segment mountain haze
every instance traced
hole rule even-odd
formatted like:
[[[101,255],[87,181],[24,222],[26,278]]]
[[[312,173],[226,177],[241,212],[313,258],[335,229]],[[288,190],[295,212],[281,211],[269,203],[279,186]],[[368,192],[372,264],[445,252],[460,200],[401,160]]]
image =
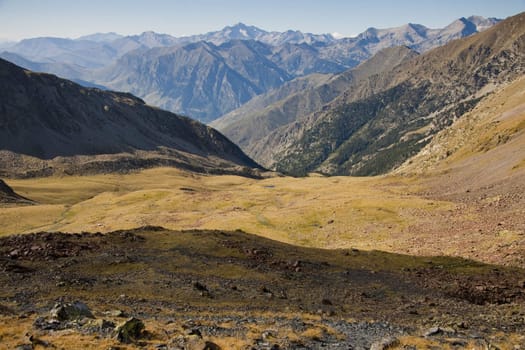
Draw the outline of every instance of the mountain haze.
[[[255,41],[232,41],[220,46],[205,42],[200,42],[174,47],[152,49],[145,52],[135,51],[124,56],[102,74],[107,80],[100,81],[101,84],[117,90],[128,91],[143,97],[152,104],[171,110],[179,110],[197,119],[208,121],[228,111],[238,107],[256,95],[280,85],[286,80],[290,80],[291,76],[265,57],[263,53],[268,50],[267,46]]]
[[[331,34],[312,34],[291,30],[283,32],[270,32],[240,23],[209,33],[178,38],[165,34],[146,32],[139,35],[123,36],[113,33],[95,34],[77,39],[45,38],[26,39],[12,46],[0,56],[26,68],[56,74],[88,86],[102,86],[131,92],[153,105],[208,122],[237,108],[254,97],[281,86],[289,80],[314,73],[335,74],[356,66],[384,48],[402,45],[421,52],[485,29],[499,20],[490,18],[470,17],[461,19],[442,29],[430,29],[420,24],[410,24],[396,28],[380,29],[371,28],[354,38],[335,39]]]

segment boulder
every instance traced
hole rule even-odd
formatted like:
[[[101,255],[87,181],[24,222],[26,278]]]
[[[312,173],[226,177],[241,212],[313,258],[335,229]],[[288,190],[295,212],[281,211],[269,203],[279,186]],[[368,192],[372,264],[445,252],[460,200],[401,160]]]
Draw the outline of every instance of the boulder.
[[[141,338],[143,331],[145,327],[144,323],[140,320],[136,318],[132,317],[127,320],[116,328],[117,338],[120,342],[125,343],[131,343]]]
[[[62,321],[70,321],[79,320],[85,318],[89,318],[93,319],[95,318],[90,310],[87,305],[81,302],[77,301],[72,303],[59,303],[55,305],[51,311],[51,316],[55,319]]]
[[[400,344],[399,340],[395,337],[387,337],[385,338],[384,338],[379,341],[375,342],[371,345],[370,350],[384,350],[396,347]]]
[[[210,341],[206,341],[203,350],[221,350],[221,347],[214,343]]]
[[[422,335],[425,337],[430,337],[439,335],[443,333],[443,330],[439,327],[433,327],[429,329]]]

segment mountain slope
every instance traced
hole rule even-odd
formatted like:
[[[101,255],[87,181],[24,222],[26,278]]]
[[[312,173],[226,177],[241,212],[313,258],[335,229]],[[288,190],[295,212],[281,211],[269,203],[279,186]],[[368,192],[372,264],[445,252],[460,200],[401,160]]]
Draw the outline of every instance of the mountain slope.
[[[417,53],[405,47],[397,47],[383,50],[369,60],[357,67],[335,76],[324,76],[314,75],[305,77],[287,84],[282,87],[251,101],[233,112],[215,121],[211,125],[217,128],[252,156],[257,158],[261,164],[267,164],[271,159],[274,152],[266,147],[267,141],[265,137],[276,129],[293,123],[300,118],[317,110],[353,86],[356,94],[360,93],[360,84],[370,76],[381,72],[390,70],[402,62],[414,57]]]
[[[480,260],[482,255],[504,264],[522,264],[525,260],[525,223],[524,219],[525,196],[525,75],[511,83],[506,83],[481,100],[478,105],[435,136],[429,144],[395,171],[393,177],[410,181],[417,184],[417,193],[430,200],[456,202],[456,210],[415,220],[413,225],[406,232],[415,244],[413,252],[420,250],[422,246],[439,246],[442,253],[448,254],[466,250],[470,258]]]
[[[425,178],[432,177],[431,181],[436,184],[446,176],[448,185],[446,191],[439,192],[458,193],[469,193],[482,188],[492,188],[520,184],[525,187],[525,127],[525,77],[523,76],[513,82],[505,85],[486,97],[471,111],[467,113],[447,128],[438,133],[427,146],[397,169],[395,173],[406,175],[421,175]],[[516,193],[523,193],[525,189],[505,191],[509,194]]]
[[[21,196],[14,192],[12,188],[6,184],[3,180],[0,179],[0,204],[7,203],[24,203],[29,204],[27,203],[32,203],[31,201]]]
[[[386,172],[399,165],[405,160],[419,151],[434,135],[476,104],[483,93],[489,91],[493,86],[519,77],[525,69],[524,47],[525,43],[525,14],[520,14],[504,21],[484,32],[465,39],[454,41],[445,46],[431,51],[397,67],[393,70],[370,78],[368,82],[369,87],[360,100],[347,100],[345,93],[310,119],[305,119],[301,125],[294,125],[295,130],[291,138],[289,130],[280,130],[278,135],[270,135],[274,142],[266,142],[270,149],[279,149],[280,154],[273,159],[273,165],[279,170],[295,174],[304,174],[311,171],[318,171],[328,174],[372,175]]]
[[[248,142],[253,142],[275,128],[274,126],[264,132],[265,124],[275,123],[279,126],[285,123],[291,111],[287,111],[286,115],[282,114],[275,118],[263,117],[269,121],[265,122],[259,115],[264,116],[271,113],[275,104],[279,104],[296,94],[313,89],[329,81],[333,76],[329,74],[311,74],[306,76],[297,78],[285,83],[280,87],[255,97],[240,107],[229,113],[211,122],[209,125],[219,130],[230,138],[234,142],[242,147],[246,147]],[[311,99],[304,102],[313,102]],[[256,136],[257,132],[261,135]]]
[[[268,48],[261,43],[246,41],[236,41],[218,46],[203,42],[194,43],[178,47],[152,49],[147,51],[135,51],[124,56],[102,74],[101,84],[122,91],[130,91],[134,94],[142,96],[150,103],[166,109],[181,111],[203,121],[209,121],[226,112],[238,107],[256,95],[275,87],[290,79],[289,75],[260,53]]]
[[[177,165],[203,171],[222,171],[238,166],[256,167],[257,165],[221,134],[193,120],[147,106],[142,100],[128,94],[84,88],[72,82],[49,75],[27,71],[4,60],[0,60],[0,92],[3,97],[0,103],[0,149],[2,153],[0,168],[0,173],[11,175],[33,171],[51,173],[57,171],[52,167],[59,167],[68,171],[81,172],[83,166],[97,168],[97,160],[103,169],[126,170],[131,168],[152,166],[156,164]]]

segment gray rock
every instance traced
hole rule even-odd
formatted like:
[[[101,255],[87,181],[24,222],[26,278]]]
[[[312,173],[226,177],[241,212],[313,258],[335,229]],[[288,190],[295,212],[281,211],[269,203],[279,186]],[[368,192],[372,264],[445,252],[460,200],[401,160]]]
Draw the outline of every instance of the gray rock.
[[[73,303],[64,303],[66,304],[59,303],[55,305],[51,312],[51,316],[56,319],[60,321],[68,321],[79,320],[85,318],[95,318],[90,310],[87,305],[81,302],[77,301]]]
[[[192,328],[185,331],[188,336],[195,336],[199,338],[202,338],[202,334],[200,330],[196,328]]]
[[[22,344],[17,346],[13,349],[16,350],[33,350],[34,348],[32,344]]]
[[[105,315],[113,317],[127,317],[126,313],[121,310],[111,310],[106,312],[105,311]]]
[[[429,329],[424,333],[424,337],[429,337],[438,335],[443,333],[443,330],[439,327],[433,327]]]
[[[116,328],[117,338],[120,342],[125,343],[131,343],[136,340],[140,339],[143,331],[145,327],[143,322],[136,318],[132,317],[120,325]]]
[[[221,347],[214,343],[210,341],[206,341],[203,350],[221,350]]]
[[[370,350],[384,350],[392,348],[399,345],[399,340],[395,337],[387,337],[385,338],[384,338],[379,341],[375,342],[371,345]]]
[[[33,327],[37,329],[46,330],[54,330],[59,329],[60,322],[56,320],[48,320],[44,317],[40,317],[36,318],[33,324]]]

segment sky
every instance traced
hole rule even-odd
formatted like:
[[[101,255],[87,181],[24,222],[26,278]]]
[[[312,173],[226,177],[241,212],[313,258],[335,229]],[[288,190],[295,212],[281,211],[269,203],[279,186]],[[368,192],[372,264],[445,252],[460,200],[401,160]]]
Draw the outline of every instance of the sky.
[[[220,29],[240,22],[270,31],[282,31],[290,29],[319,34],[324,33],[339,33],[345,36],[354,36],[370,27],[383,28],[394,27],[409,23],[419,23],[431,28],[444,27],[455,19],[472,15],[503,18],[525,11],[525,0],[362,0],[358,1],[350,0],[0,0],[0,40],[16,41],[26,38],[48,36],[73,38],[99,32],[116,32],[123,35],[138,34],[148,30],[179,36],[203,33]]]

